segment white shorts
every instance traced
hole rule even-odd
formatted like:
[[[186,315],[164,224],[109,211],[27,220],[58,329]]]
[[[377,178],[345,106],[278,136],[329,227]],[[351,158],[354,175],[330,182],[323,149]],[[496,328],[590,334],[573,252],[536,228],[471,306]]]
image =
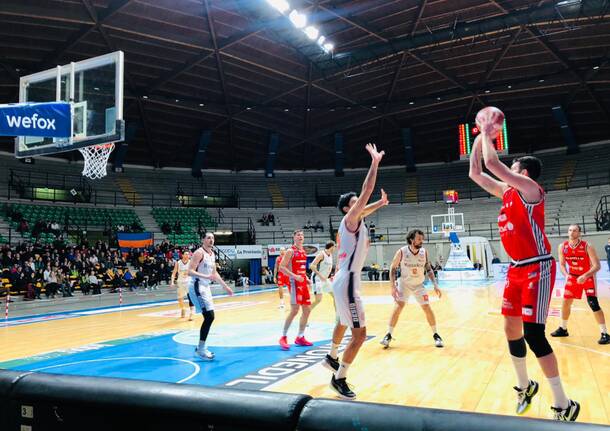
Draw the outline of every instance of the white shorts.
[[[332,285],[331,281],[327,279],[326,281],[322,281],[315,273],[312,277],[312,281],[313,291],[314,295],[319,295],[325,293],[333,293]]]
[[[347,271],[339,271],[335,276],[332,285],[334,296],[337,316],[341,325],[349,326],[351,328],[362,328],[366,326],[364,308],[360,296],[360,279],[359,274]]]
[[[403,302],[407,302],[411,296],[414,296],[416,300],[419,305],[425,305],[429,304],[429,297],[425,289],[422,284],[411,286],[404,286],[399,281],[397,289],[399,294],[399,301]]]
[[[178,280],[177,284],[176,282],[177,288],[177,299],[181,299],[187,296],[188,292],[188,280]]]
[[[206,284],[196,277],[192,277],[188,285],[188,293],[191,301],[194,305],[196,309],[197,313],[214,310],[214,305],[211,290],[209,284]]]

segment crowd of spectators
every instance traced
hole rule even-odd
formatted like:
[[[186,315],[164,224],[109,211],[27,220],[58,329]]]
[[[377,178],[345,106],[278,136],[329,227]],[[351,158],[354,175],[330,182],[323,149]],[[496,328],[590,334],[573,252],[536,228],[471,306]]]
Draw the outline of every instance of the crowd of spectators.
[[[263,226],[268,226],[272,225],[274,226],[276,225],[274,213],[266,213],[262,215],[262,217],[257,221]]]

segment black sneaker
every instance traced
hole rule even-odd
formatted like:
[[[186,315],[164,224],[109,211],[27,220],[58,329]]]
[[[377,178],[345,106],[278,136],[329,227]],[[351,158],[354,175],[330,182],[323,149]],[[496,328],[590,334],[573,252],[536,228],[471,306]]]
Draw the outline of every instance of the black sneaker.
[[[607,333],[602,333],[600,339],[598,340],[598,344],[603,345],[610,344],[610,335]]]
[[[328,354],[327,354],[322,362],[322,365],[329,370],[333,372],[337,371],[339,368],[339,363],[338,358],[333,358]]]
[[[387,349],[389,346],[392,340],[393,339],[391,334],[389,333],[387,333],[381,341],[380,344],[384,346],[384,349]]]
[[[433,336],[435,344],[436,348],[440,348],[444,347],[444,344],[442,339],[436,332]]]
[[[567,408],[563,409],[555,407],[550,407],[553,411],[555,420],[564,421],[575,421],[577,418],[580,411],[580,405],[577,401],[569,400],[569,404]]]
[[[550,334],[553,337],[565,337],[569,336],[568,330],[561,327],[559,327],[559,328]]]
[[[515,386],[514,388],[518,394],[518,401],[516,410],[516,414],[521,415],[525,413],[530,408],[532,399],[537,393],[539,389],[539,385],[536,381],[530,380],[529,381],[528,387],[524,389],[519,388]]]
[[[330,386],[339,396],[340,398],[348,400],[352,400],[356,398],[356,394],[352,391],[346,381],[346,378],[336,379],[334,374],[331,379]]]

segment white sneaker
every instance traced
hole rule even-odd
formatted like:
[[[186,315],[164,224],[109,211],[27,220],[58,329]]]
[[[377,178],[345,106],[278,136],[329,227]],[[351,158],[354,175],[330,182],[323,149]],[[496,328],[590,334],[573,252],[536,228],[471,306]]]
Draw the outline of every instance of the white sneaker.
[[[435,333],[433,336],[435,345],[436,347],[440,348],[444,347],[444,344],[442,339],[439,335]]]
[[[207,349],[205,349],[202,351],[197,350],[196,353],[201,359],[208,360],[213,360],[215,357],[214,353],[211,352]]]

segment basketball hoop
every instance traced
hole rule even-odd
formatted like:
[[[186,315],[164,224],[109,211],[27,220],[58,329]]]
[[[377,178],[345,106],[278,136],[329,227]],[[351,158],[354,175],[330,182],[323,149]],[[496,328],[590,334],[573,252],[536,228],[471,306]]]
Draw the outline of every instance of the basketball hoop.
[[[84,167],[82,173],[82,175],[93,180],[100,179],[106,176],[107,174],[106,168],[110,153],[114,150],[115,144],[113,143],[106,143],[108,144],[95,145],[83,148],[79,148],[79,150],[83,156],[84,160]]]

